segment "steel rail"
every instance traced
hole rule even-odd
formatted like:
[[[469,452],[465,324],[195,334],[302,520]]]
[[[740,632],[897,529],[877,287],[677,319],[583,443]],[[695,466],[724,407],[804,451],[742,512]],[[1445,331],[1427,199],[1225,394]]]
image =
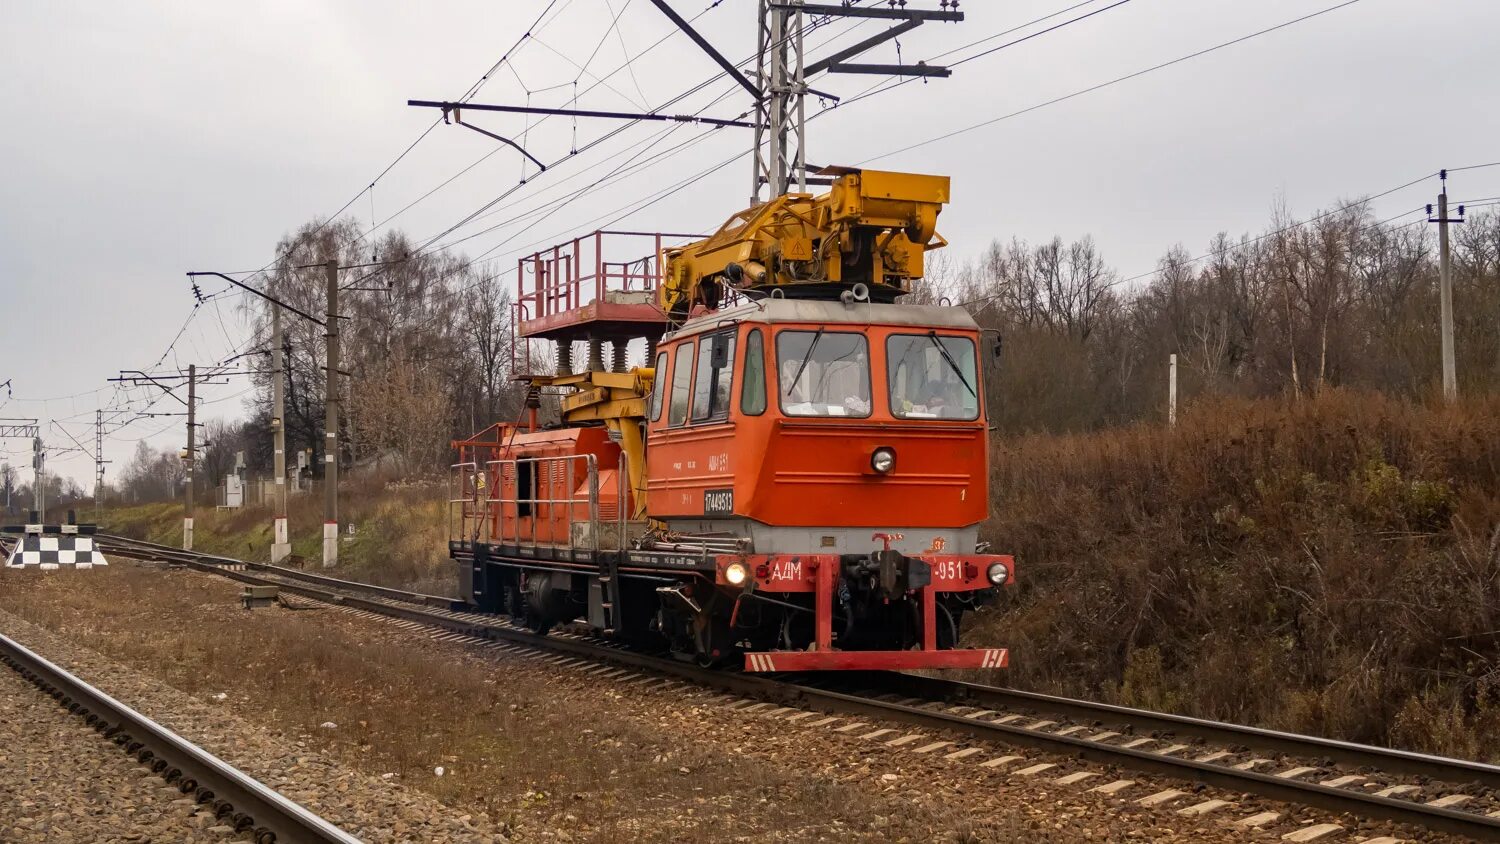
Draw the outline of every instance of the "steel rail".
[[[176,554],[189,566],[249,583],[269,584],[316,601],[355,608],[481,638],[506,641],[654,671],[740,695],[753,696],[785,705],[872,717],[1079,758],[1327,810],[1411,825],[1500,843],[1500,818],[1292,779],[1000,723],[810,685],[795,678],[784,679],[697,667],[674,659],[616,647],[581,636],[543,636],[506,624],[490,614],[422,609],[419,594],[407,593],[413,600],[385,599],[357,595],[363,584],[325,578],[343,585],[336,587],[279,581],[190,558],[198,555],[178,550]],[[1260,738],[1283,741],[1287,751],[1325,756],[1359,753],[1360,763],[1386,772],[1414,773],[1420,765],[1428,777],[1457,785],[1492,775],[1494,766],[1227,724],[974,684],[888,672],[872,672],[849,676],[906,689],[929,689],[923,697],[933,697],[939,689],[969,700],[1007,700],[1049,711],[1099,719],[1141,715],[1128,723],[1214,736],[1218,739],[1253,744]]]
[[[96,540],[101,550],[112,549],[116,552],[135,550],[147,552],[153,558],[173,562],[209,561],[221,565],[242,565],[251,570],[263,571],[283,577],[350,591],[356,591],[402,601],[458,610],[465,605],[459,599],[413,592],[354,581],[343,580],[300,570],[275,565],[194,552],[156,543],[105,534],[96,534]]]
[[[104,735],[134,754],[143,763],[149,763],[187,794],[195,792],[200,803],[215,803],[218,816],[226,819],[240,831],[253,830],[256,844],[355,844],[359,841],[301,806],[60,667],[11,638],[0,633],[0,659]]]
[[[1211,720],[955,680],[889,672],[871,672],[861,676],[867,687],[910,696],[977,704],[983,708],[1006,709],[1028,708],[1088,723],[1129,724],[1139,733],[1143,729],[1187,734],[1230,745],[1239,744],[1305,758],[1326,758],[1346,765],[1376,767],[1383,772],[1426,777],[1454,783],[1475,783],[1500,790],[1500,766],[1484,763]]]

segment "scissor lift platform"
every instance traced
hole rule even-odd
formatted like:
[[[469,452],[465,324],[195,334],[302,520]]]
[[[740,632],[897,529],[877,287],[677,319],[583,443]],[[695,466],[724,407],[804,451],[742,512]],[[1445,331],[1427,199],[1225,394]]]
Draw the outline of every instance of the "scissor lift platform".
[[[580,340],[626,340],[638,337],[657,337],[667,329],[669,319],[656,303],[664,247],[694,239],[699,235],[599,230],[519,259],[515,320],[518,337],[566,342]],[[529,366],[521,366],[517,371],[529,371]]]

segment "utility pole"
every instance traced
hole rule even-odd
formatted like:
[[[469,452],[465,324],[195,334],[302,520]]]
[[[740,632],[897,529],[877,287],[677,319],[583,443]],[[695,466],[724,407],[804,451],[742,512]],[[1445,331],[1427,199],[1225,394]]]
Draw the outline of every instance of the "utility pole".
[[[195,445],[195,412],[196,364],[189,364],[187,384],[187,443],[184,458],[186,485],[183,530],[183,549],[191,552],[193,544],[194,480]]]
[[[274,521],[271,561],[274,565],[289,557],[291,549],[288,532],[284,408],[285,367],[280,306],[272,304],[273,406],[271,424],[273,435],[273,469],[275,477],[273,492]]]
[[[95,522],[98,523],[102,517],[102,496],[104,476],[105,472],[104,467],[109,461],[103,459],[102,454],[103,429],[102,408],[96,411],[96,440],[94,453],[96,465],[96,474],[94,495],[95,507]]]
[[[965,19],[954,0],[938,0],[936,8],[908,8],[908,0],[880,6],[858,6],[843,2],[808,3],[801,0],[759,0],[757,7],[757,52],[754,78],[748,78],[675,10],[669,0],[650,1],[754,99],[755,122],[651,113],[646,114],[446,101],[408,100],[408,106],[442,109],[444,121],[460,125],[512,146],[540,165],[538,160],[513,141],[461,120],[462,111],[563,115],[591,118],[642,120],[671,120],[754,129],[750,205],[759,205],[763,186],[771,200],[786,193],[794,186],[803,193],[809,184],[830,185],[829,177],[809,178],[808,172],[823,169],[807,165],[805,150],[806,132],[805,98],[808,93],[836,103],[839,96],[807,87],[806,80],[823,72],[935,78],[950,77],[951,68],[924,63],[868,64],[847,61],[930,21],[959,22]],[[811,17],[814,26],[825,19],[849,17],[890,21],[895,25],[812,63],[805,62],[805,21]]]
[[[33,463],[34,473],[33,508],[36,513],[36,524],[45,524],[45,472],[44,467],[45,453],[40,435],[33,437]]]
[[[1177,416],[1177,355],[1174,353],[1169,356],[1169,399],[1168,414],[1169,426],[1175,427]]]
[[[805,79],[822,72],[899,76],[948,77],[951,69],[922,63],[889,65],[852,63],[847,60],[921,26],[925,21],[960,22],[964,14],[942,2],[939,9],[908,8],[904,2],[898,7],[863,7],[844,4],[791,2],[787,0],[759,0],[755,86],[759,90],[755,112],[751,205],[760,203],[761,187],[768,187],[768,200],[787,193],[794,187],[804,193],[808,184],[828,184],[828,179],[807,177],[805,97],[810,93],[837,101],[837,97],[808,88]],[[900,22],[881,32],[810,64],[806,62],[803,36],[805,15],[880,19]]]
[[[187,419],[187,446],[179,452],[185,471],[186,486],[184,496],[183,539],[183,550],[192,550],[194,519],[196,440],[196,388],[198,381],[196,364],[189,364],[186,375],[161,373],[155,374],[134,370],[122,371],[120,377],[108,379],[112,382],[127,382],[138,385],[148,383],[157,387],[185,407],[185,413],[141,413],[136,415],[150,417],[184,415]],[[205,383],[217,383],[213,379],[239,373],[230,372],[222,366],[209,367]],[[188,392],[186,401],[174,391],[175,383],[186,378]]]
[[[805,190],[806,180],[805,167],[796,166],[804,161],[805,125],[799,118],[804,112],[805,85],[793,85],[793,79],[800,81],[804,75],[801,33],[803,12],[770,0],[759,0],[757,36],[756,85],[761,94],[756,103],[756,110],[751,203],[757,205],[762,184],[769,186],[769,198],[774,198],[787,192],[790,187],[788,173],[796,173],[800,189]],[[799,36],[794,39],[787,39],[789,24]],[[794,135],[797,143],[796,152],[790,153],[790,140]]]
[[[272,562],[279,562],[291,553],[287,528],[287,502],[285,448],[285,350],[281,330],[281,309],[325,327],[329,358],[325,403],[325,448],[330,455],[326,477],[330,488],[325,494],[324,564],[328,567],[337,563],[336,481],[337,477],[337,377],[338,337],[337,324],[333,321],[337,306],[338,286],[337,282],[338,262],[330,259],[327,263],[327,322],[225,274],[212,271],[187,272],[188,277],[217,276],[267,301],[272,305],[273,337],[273,465],[275,473],[275,508]]]
[[[324,480],[325,516],[323,546],[323,567],[328,568],[338,563],[338,525],[337,502],[338,460],[338,412],[339,336],[337,308],[339,287],[338,282],[338,260],[330,258],[326,264],[326,302],[325,329],[326,347]]]
[[[39,421],[34,418],[21,419],[17,418],[0,418],[0,439],[17,438],[31,438],[33,442],[33,467],[35,473],[33,495],[33,503],[38,513],[38,524],[40,522],[42,499],[42,448]],[[10,503],[10,480],[6,479],[6,506],[8,511]]]
[[[1448,200],[1446,188],[1446,168],[1440,171],[1441,187],[1438,199],[1438,216],[1434,220],[1432,216],[1433,205],[1427,205],[1428,221],[1439,225],[1440,267],[1440,320],[1443,393],[1445,401],[1450,404],[1457,403],[1456,367],[1453,318],[1453,296],[1449,234],[1448,227],[1450,223],[1460,224],[1464,222],[1464,205],[1458,205],[1458,216],[1453,218],[1448,217]]]
[[[61,431],[73,441],[80,451],[92,457],[96,465],[96,482],[94,496],[96,515],[96,522],[99,508],[100,487],[103,475],[103,464],[109,462],[102,459],[101,453],[102,445],[102,410],[96,410],[96,443],[94,451],[90,452],[86,446],[64,426],[54,423],[54,427]]]

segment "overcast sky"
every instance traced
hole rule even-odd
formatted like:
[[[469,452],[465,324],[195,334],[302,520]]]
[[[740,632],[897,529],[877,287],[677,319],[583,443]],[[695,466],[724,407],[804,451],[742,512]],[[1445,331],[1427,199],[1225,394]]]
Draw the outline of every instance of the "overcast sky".
[[[253,270],[269,262],[276,240],[300,224],[342,207],[368,229],[491,151],[475,168],[389,222],[422,242],[527,177],[526,187],[442,244],[516,217],[516,221],[452,247],[512,267],[518,255],[606,224],[638,230],[708,231],[746,203],[750,178],[747,150],[748,131],[642,123],[572,157],[568,150],[620,127],[615,123],[470,114],[470,121],[517,139],[552,168],[538,176],[517,154],[459,126],[439,126],[369,191],[359,193],[434,120],[433,112],[406,107],[407,98],[457,99],[527,31],[549,0],[470,2],[91,2],[12,0],[0,31],[0,161],[0,276],[6,309],[0,356],[15,397],[0,392],[0,416],[40,416],[49,448],[92,447],[94,409],[125,404],[106,379],[126,370],[214,363],[247,346],[241,296],[225,294],[194,313],[187,269]],[[917,81],[830,112],[810,123],[809,160],[952,175],[954,191],[940,223],[956,258],[974,257],[991,239],[1095,236],[1107,261],[1126,276],[1149,271],[1166,248],[1181,242],[1197,254],[1215,233],[1260,230],[1278,200],[1303,217],[1344,198],[1377,193],[1439,169],[1500,161],[1500,93],[1495,64],[1500,5],[1494,0],[1366,0],[1237,45],[953,137],[879,157],[1335,5],[1337,0],[1132,0],[1086,20],[958,66],[950,80]],[[577,88],[579,107],[640,111],[714,80],[669,111],[733,117],[748,109],[748,99],[647,0],[559,0],[474,101],[566,106]],[[1068,0],[964,0],[964,23],[925,25],[901,38],[901,61],[927,59],[1074,5]],[[754,52],[754,1],[671,0],[736,61]],[[159,448],[183,445],[179,418],[138,419],[106,439],[112,477],[142,436]],[[874,33],[882,24],[837,22],[807,37],[810,57]],[[1456,174],[1450,193],[1458,199],[1500,195],[1500,167]],[[238,416],[246,383],[206,387],[203,418]],[[1436,179],[1376,201],[1375,212],[1388,217],[1433,200]],[[947,57],[951,61],[1114,3],[1102,0]],[[812,86],[849,98],[883,81],[876,76],[825,76]],[[92,459],[77,452],[55,454],[49,466],[88,484]],[[546,205],[629,165],[672,151],[559,207]],[[0,458],[24,464],[29,443],[0,442]],[[894,64],[897,50],[888,43],[863,60]],[[708,175],[673,194],[664,191],[707,170]]]

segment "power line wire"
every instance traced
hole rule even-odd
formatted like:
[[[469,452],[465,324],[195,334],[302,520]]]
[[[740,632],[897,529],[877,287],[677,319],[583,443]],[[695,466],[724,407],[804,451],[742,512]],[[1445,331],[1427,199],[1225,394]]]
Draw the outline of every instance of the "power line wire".
[[[1325,15],[1354,4],[1362,0],[1344,0],[1337,4],[1213,46],[1140,70],[1015,111],[957,129],[865,159],[857,164],[865,164],[945,140],[1075,98],[1242,43],[1249,40]]]
[[[468,223],[485,215],[486,211],[508,198],[522,187],[535,182],[534,178],[518,183],[437,235],[427,240],[418,248],[418,252],[425,252],[437,241]],[[543,172],[550,172],[564,161],[616,136],[643,121],[632,120],[608,132],[579,149],[572,150],[568,156],[561,157],[546,166]],[[694,86],[653,110],[659,112],[665,110],[720,80],[723,75],[716,73],[708,79]],[[813,21],[803,27],[801,31],[805,35],[831,23],[833,18],[822,21]],[[702,112],[724,98],[722,94],[707,106],[700,108],[693,116],[701,116]],[[861,23],[857,21],[829,41],[833,41],[857,27]],[[752,55],[735,64],[737,68],[755,61],[756,56]],[[718,4],[709,6],[688,22],[693,22]],[[787,41],[797,36],[795,32],[786,34],[782,40]],[[648,52],[670,35],[665,36],[642,53]],[[741,116],[749,114],[747,109]],[[440,248],[448,248],[449,244]]]
[[[1184,263],[1190,264],[1221,255],[1236,248],[1248,246],[1322,220],[1334,215],[1419,184],[1438,175],[1434,172],[1373,195],[1366,196],[1316,215],[1304,221],[1300,221],[1276,230],[1265,233],[1247,241],[1238,242],[1227,249],[1203,254]],[[1122,279],[1115,284],[1126,284],[1156,274],[1157,269]]]
[[[362,240],[374,231],[383,227],[454,181],[505,148],[497,146],[484,154],[455,174],[420,196],[387,218],[376,223],[372,220],[372,227],[356,238],[356,242]],[[582,92],[573,94],[572,103],[584,97],[621,71],[628,70],[634,76],[632,63],[639,60],[676,35],[681,34],[681,30],[675,28],[632,57],[627,55],[624,62],[599,78]],[[576,92],[576,78],[574,82],[528,90],[526,84],[517,77],[518,83],[529,93],[551,90],[572,84]],[[715,3],[702,10],[689,21],[694,22],[719,4]],[[546,116],[528,128],[543,124],[550,116]],[[572,153],[576,154],[584,150],[574,149]]]

